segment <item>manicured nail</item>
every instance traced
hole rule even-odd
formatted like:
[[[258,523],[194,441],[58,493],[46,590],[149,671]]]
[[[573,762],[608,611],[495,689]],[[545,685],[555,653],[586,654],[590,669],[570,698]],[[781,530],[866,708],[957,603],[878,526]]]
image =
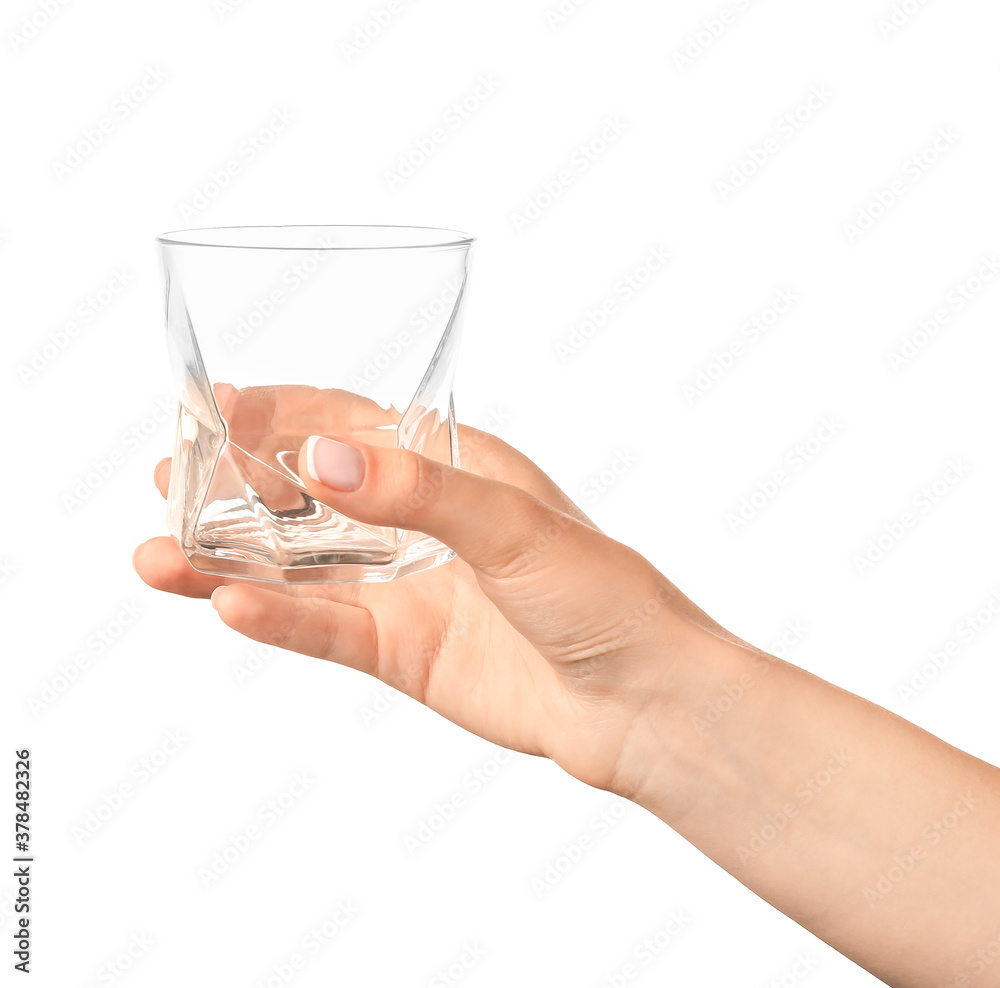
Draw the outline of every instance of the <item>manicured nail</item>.
[[[349,445],[320,436],[312,436],[308,438],[306,450],[307,470],[312,478],[333,489],[343,491],[354,491],[361,485],[364,474],[364,462],[360,453]]]

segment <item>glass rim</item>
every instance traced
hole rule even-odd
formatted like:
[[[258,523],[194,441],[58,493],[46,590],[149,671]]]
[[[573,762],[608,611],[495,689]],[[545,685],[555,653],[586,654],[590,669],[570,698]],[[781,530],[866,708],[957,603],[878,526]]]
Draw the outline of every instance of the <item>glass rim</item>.
[[[173,230],[156,236],[156,242],[162,246],[183,246],[221,248],[237,250],[256,249],[267,250],[337,251],[376,250],[419,250],[470,247],[475,241],[475,237],[458,230],[428,226],[389,224],[250,224]],[[339,231],[380,231],[386,234],[385,242],[368,243],[322,244],[315,239],[302,243],[267,243],[266,237],[280,231],[311,231],[318,238],[317,230]],[[232,231],[255,232],[261,235],[260,242],[241,242]],[[392,242],[390,230],[400,238],[399,242]],[[412,234],[409,239],[404,238],[405,233]]]

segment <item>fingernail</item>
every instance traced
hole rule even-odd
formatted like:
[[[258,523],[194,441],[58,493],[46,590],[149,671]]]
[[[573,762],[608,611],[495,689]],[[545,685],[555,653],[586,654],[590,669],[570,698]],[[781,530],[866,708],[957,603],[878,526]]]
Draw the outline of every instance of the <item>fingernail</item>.
[[[308,438],[306,450],[307,470],[312,478],[333,489],[343,491],[354,491],[361,485],[364,474],[364,462],[360,453],[354,448],[338,441],[318,436],[312,436]]]

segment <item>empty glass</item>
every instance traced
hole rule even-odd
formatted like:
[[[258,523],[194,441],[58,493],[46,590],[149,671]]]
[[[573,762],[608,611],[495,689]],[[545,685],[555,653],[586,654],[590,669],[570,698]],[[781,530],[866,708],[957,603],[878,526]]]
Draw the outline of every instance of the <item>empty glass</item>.
[[[218,575],[295,583],[384,581],[446,562],[455,555],[438,541],[418,532],[361,524],[310,498],[298,473],[299,448],[312,433],[408,449],[453,465],[459,465],[452,387],[460,318],[473,238],[456,231],[416,226],[306,226],[204,228],[168,233],[158,237],[165,281],[167,339],[180,397],[168,502],[168,524],[195,570]]]

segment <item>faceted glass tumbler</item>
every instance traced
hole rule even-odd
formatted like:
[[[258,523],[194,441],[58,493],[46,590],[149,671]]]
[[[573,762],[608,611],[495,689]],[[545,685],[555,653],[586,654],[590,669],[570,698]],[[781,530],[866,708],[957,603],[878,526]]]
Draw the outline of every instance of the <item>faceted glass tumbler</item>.
[[[298,473],[299,449],[312,434],[412,450],[446,463],[459,465],[452,383],[473,237],[456,231],[415,226],[308,226],[238,227],[176,231],[158,237],[165,286],[167,340],[180,399],[168,499],[168,526],[196,570],[217,575],[297,584],[388,580],[447,562],[455,554],[437,540],[419,532],[364,524],[340,514],[309,496]]]

